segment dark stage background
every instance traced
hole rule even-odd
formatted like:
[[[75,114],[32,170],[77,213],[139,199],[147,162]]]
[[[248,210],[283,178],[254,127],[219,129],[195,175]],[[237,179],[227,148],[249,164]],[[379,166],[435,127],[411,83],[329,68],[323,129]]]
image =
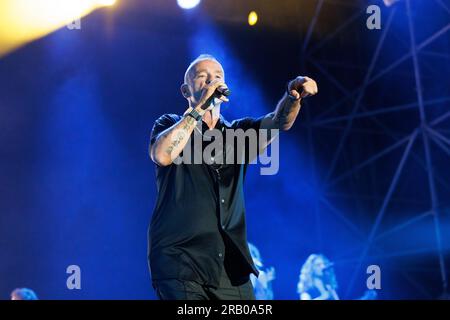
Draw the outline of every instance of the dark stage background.
[[[155,299],[147,267],[147,228],[155,201],[154,166],[147,154],[149,136],[154,120],[164,113],[182,113],[188,106],[179,91],[188,62],[203,52],[213,54],[224,64],[228,84],[233,92],[230,103],[223,107],[223,115],[230,120],[245,116],[260,116],[273,110],[289,79],[304,74],[317,80],[320,94],[307,100],[293,129],[281,135],[280,146],[280,169],[276,176],[260,176],[258,166],[251,166],[245,186],[249,241],[259,247],[266,266],[275,266],[277,279],[273,283],[275,299],[297,299],[296,287],[301,266],[310,253],[323,253],[334,262],[341,299],[356,299],[366,291],[366,266],[377,263],[382,269],[382,288],[378,293],[379,299],[436,299],[446,290],[450,257],[450,59],[450,4],[444,0],[403,0],[387,8],[382,1],[301,0],[277,1],[204,1],[196,8],[185,12],[173,1],[120,0],[114,8],[100,9],[82,19],[82,30],[63,28],[0,58],[0,299],[8,299],[12,288],[32,287],[42,299]],[[79,264],[82,274],[82,290],[66,289],[66,267]],[[381,7],[381,30],[368,30],[366,7],[372,3]],[[246,23],[249,10],[258,11],[260,21],[252,28]]]

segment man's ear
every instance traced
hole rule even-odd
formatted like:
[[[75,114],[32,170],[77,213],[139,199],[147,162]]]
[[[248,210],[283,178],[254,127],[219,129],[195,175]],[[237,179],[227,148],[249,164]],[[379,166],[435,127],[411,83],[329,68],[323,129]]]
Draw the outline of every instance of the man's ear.
[[[180,88],[182,94],[186,99],[190,97],[192,96],[190,95],[192,95],[188,84],[184,83],[183,83]]]

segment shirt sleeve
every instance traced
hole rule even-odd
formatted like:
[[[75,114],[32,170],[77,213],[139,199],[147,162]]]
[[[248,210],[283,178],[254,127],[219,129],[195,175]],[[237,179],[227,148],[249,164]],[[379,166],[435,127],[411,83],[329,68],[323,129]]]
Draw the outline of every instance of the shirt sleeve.
[[[234,128],[237,129],[242,129],[245,131],[249,129],[253,129],[257,131],[258,132],[261,126],[261,123],[265,116],[263,116],[258,118],[254,118],[248,117],[236,120],[235,119]]]
[[[156,120],[153,126],[151,133],[150,140],[150,144],[153,144],[160,133],[161,133],[172,126],[180,120],[182,118],[178,115],[174,114],[164,114]]]
[[[248,164],[255,160],[258,155],[259,146],[261,142],[260,139],[260,134],[261,124],[265,116],[260,116],[262,117],[256,118],[248,117],[236,120],[232,123],[232,128],[236,130],[241,129],[246,133],[248,133],[248,130],[254,130],[256,134],[256,145],[250,145],[251,141],[247,138],[243,146],[244,156],[245,154],[244,163]]]

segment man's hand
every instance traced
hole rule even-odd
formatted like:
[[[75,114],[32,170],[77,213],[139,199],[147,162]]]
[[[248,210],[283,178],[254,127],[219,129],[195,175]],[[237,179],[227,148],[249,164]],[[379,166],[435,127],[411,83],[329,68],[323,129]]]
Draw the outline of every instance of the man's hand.
[[[262,125],[261,123],[262,128],[269,129],[276,128],[285,131],[290,129],[294,123],[298,115],[301,108],[301,99],[305,97],[314,95],[318,93],[317,83],[312,78],[300,76],[289,82],[286,89],[288,94],[285,92],[282,98],[278,103],[276,108],[273,113],[268,114],[263,120]]]
[[[205,85],[203,89],[202,90],[202,94],[200,98],[196,107],[196,108],[199,107],[204,110],[208,110],[211,106],[211,102],[212,102],[214,98],[216,98],[222,101],[227,102],[230,100],[226,97],[222,95],[218,96],[216,93],[216,89],[220,87],[223,88],[227,88],[226,84],[220,79],[216,79]]]
[[[293,80],[289,82],[288,87],[288,91],[292,97],[293,96],[296,99],[304,98],[305,97],[314,95],[318,93],[318,89],[317,84],[314,80],[308,77],[305,77],[299,76]]]

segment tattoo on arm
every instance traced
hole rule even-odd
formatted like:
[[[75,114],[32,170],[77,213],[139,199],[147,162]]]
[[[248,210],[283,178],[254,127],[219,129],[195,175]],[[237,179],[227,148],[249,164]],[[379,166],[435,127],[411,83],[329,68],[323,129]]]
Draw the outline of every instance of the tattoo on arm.
[[[196,123],[195,119],[189,116],[186,118],[186,121],[189,125],[190,126]]]
[[[279,126],[283,126],[286,123],[295,120],[296,115],[295,117],[294,115],[298,113],[298,109],[296,109],[300,107],[300,102],[295,101],[291,101],[289,98],[285,97],[279,102],[279,104],[275,113],[275,115],[274,119]]]
[[[190,130],[193,125],[196,125],[196,120],[191,117],[185,117],[186,120],[184,124],[181,128],[176,131],[178,131],[175,136],[175,138],[170,145],[165,151],[170,157],[173,151],[188,135],[189,130]]]

